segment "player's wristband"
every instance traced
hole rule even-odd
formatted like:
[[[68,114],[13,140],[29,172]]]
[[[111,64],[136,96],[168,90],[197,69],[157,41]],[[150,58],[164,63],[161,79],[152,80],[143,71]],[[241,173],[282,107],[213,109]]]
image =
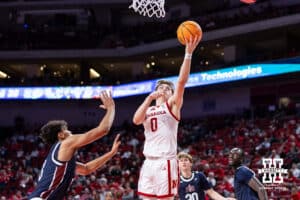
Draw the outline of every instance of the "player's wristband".
[[[184,59],[192,59],[192,54],[186,53],[185,54]]]

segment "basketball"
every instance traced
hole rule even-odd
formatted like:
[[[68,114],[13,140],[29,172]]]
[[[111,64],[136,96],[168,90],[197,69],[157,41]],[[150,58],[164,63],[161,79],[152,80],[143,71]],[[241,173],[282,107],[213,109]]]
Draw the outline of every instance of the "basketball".
[[[197,22],[193,21],[186,21],[182,23],[181,23],[178,28],[177,31],[177,37],[179,41],[181,44],[185,45],[186,42],[184,41],[187,39],[191,39],[197,36],[199,36],[201,41],[202,35],[202,30],[200,26]]]

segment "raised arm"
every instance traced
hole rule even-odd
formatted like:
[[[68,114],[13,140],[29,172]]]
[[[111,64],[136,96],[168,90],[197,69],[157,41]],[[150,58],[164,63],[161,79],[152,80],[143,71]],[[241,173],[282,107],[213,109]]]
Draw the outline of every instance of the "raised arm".
[[[111,93],[106,93],[108,92],[104,91],[100,93],[100,98],[103,104],[100,107],[107,110],[105,115],[98,126],[94,128],[83,134],[76,134],[72,135],[65,139],[65,141],[61,144],[67,148],[72,149],[76,149],[80,147],[84,146],[102,137],[108,133],[112,125],[115,115],[115,106],[114,101],[112,98]]]
[[[183,62],[181,66],[177,83],[175,88],[174,95],[170,98],[168,103],[172,106],[174,104],[176,104],[176,106],[179,110],[181,108],[183,101],[184,88],[186,83],[187,83],[190,73],[191,63],[192,55],[195,49],[199,43],[201,38],[197,37],[196,36],[193,40],[189,41],[187,41],[185,51],[185,56]]]
[[[162,94],[156,91],[150,93],[145,99],[143,103],[139,106],[134,115],[133,119],[133,123],[137,125],[139,125],[143,123],[146,117],[146,112],[148,107],[149,107],[153,100],[154,100],[161,96]]]
[[[95,171],[101,167],[117,153],[118,149],[118,148],[121,143],[119,140],[120,135],[118,134],[114,140],[114,142],[110,152],[107,153],[102,156],[91,161],[85,164],[78,162],[77,161],[76,170],[76,174],[82,175],[86,175],[90,174]]]
[[[253,176],[248,183],[249,186],[258,193],[259,199],[260,200],[268,200],[267,193],[263,184],[254,176]]]

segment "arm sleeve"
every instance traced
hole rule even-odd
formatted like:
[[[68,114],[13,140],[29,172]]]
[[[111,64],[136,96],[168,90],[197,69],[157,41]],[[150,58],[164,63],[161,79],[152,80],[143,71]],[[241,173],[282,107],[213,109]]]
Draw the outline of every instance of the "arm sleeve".
[[[236,179],[240,182],[247,184],[248,184],[251,179],[254,175],[254,172],[251,170],[245,167],[242,167],[237,171],[236,175]]]
[[[198,174],[197,172],[197,176],[198,176],[201,189],[203,189],[205,191],[212,188],[212,185],[208,182],[207,178],[203,173],[199,172]]]

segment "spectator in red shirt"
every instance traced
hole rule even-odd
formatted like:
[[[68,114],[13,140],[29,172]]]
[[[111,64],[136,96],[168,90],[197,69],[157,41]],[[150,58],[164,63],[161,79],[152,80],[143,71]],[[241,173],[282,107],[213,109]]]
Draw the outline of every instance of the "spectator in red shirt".
[[[292,187],[291,190],[291,199],[294,200],[300,200],[300,192],[297,187],[296,185]]]

